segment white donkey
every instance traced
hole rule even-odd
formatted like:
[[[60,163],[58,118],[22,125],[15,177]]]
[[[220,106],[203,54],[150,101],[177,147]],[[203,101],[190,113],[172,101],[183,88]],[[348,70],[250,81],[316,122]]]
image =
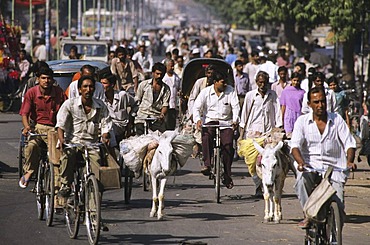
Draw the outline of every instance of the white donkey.
[[[258,152],[262,155],[261,165],[262,167],[262,179],[264,195],[265,205],[265,211],[264,222],[269,222],[273,220],[275,223],[279,223],[282,218],[282,214],[281,199],[284,183],[287,173],[289,169],[289,163],[287,162],[290,158],[281,150],[284,144],[281,140],[278,144],[267,143],[264,148],[254,141],[253,143]]]
[[[152,186],[153,196],[152,208],[150,213],[150,217],[157,215],[158,220],[162,219],[163,215],[162,211],[164,207],[164,191],[167,178],[166,177],[172,174],[176,171],[177,167],[177,162],[173,158],[173,148],[171,143],[174,138],[179,134],[177,130],[173,131],[167,131],[162,134],[159,139],[159,144],[157,148],[152,150],[148,152],[147,157],[149,156],[149,160],[146,161],[149,163],[151,158],[151,162],[148,166],[149,173],[151,177],[151,182]],[[157,196],[157,187],[159,181],[159,192]]]

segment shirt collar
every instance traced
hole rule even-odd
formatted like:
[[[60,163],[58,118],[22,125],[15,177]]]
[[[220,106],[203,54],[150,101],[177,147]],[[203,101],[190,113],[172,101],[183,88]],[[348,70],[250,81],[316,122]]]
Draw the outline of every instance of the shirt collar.
[[[95,108],[100,108],[102,107],[101,104],[97,103],[96,99],[97,100],[98,99],[92,98],[93,102],[92,104],[92,108],[97,109]],[[80,95],[77,100],[77,106],[82,106],[80,107],[84,106],[82,104],[82,96]]]
[[[44,96],[42,95],[40,89],[40,85],[37,85],[36,94],[36,96],[39,98]],[[51,93],[47,96],[54,97],[56,96],[56,92],[55,91],[54,85],[52,85],[51,89]]]
[[[331,125],[334,121],[335,117],[335,113],[329,113],[328,111],[327,116],[327,123],[331,123]],[[313,117],[313,112],[310,112],[309,115],[309,123],[313,123],[314,122]]]

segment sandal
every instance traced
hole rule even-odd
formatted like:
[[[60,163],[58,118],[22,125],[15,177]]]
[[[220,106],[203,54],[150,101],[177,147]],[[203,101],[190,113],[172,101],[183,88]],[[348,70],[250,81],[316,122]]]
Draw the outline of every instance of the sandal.
[[[31,179],[26,179],[25,176],[22,176],[20,180],[19,181],[19,186],[23,189],[27,188],[28,184],[30,180]]]
[[[209,166],[205,166],[201,169],[201,173],[206,176],[210,176],[211,174],[211,168]]]
[[[229,180],[224,179],[222,182],[226,187],[228,189],[232,189],[234,186],[233,181],[231,179]]]

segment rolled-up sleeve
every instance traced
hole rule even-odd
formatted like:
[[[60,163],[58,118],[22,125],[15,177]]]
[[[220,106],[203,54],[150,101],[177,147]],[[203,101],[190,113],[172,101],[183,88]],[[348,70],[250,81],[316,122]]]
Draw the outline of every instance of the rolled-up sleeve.
[[[302,116],[298,118],[294,125],[294,128],[292,134],[291,143],[290,145],[291,149],[295,148],[299,148],[302,146],[304,139],[304,116],[303,118]]]
[[[55,127],[57,128],[61,128],[62,130],[66,131],[66,125],[70,125],[69,124],[68,122],[71,120],[70,115],[70,99],[69,99],[65,101],[60,108],[57,114],[57,122]]]
[[[201,113],[203,109],[203,106],[205,94],[204,90],[200,92],[200,93],[197,97],[194,102],[192,111],[193,115],[193,121],[195,122],[199,122],[197,121],[201,120]]]
[[[102,107],[101,124],[101,132],[102,134],[110,132],[112,128],[112,121],[110,115],[109,117],[109,112],[106,106],[104,106]]]
[[[239,116],[240,108],[239,101],[236,90],[235,88],[232,94],[231,104],[232,108],[233,116],[233,122],[237,122],[237,124],[240,120]]]

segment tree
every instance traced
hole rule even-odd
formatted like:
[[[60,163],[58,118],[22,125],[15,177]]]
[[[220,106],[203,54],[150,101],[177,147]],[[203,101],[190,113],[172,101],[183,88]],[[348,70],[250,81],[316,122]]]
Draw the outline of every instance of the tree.
[[[268,24],[277,25],[284,24],[285,35],[290,43],[296,47],[301,52],[311,51],[311,47],[304,41],[304,36],[320,25],[326,24],[331,26],[335,34],[333,42],[339,40],[343,43],[344,48],[343,71],[345,80],[350,81],[354,81],[354,63],[353,59],[354,43],[354,35],[360,32],[362,27],[359,24],[362,20],[364,8],[366,10],[366,0],[360,2],[351,0],[254,0],[235,0],[213,1],[209,0],[201,1],[215,9],[213,10],[229,24],[234,23],[238,25],[253,24],[261,25]]]

